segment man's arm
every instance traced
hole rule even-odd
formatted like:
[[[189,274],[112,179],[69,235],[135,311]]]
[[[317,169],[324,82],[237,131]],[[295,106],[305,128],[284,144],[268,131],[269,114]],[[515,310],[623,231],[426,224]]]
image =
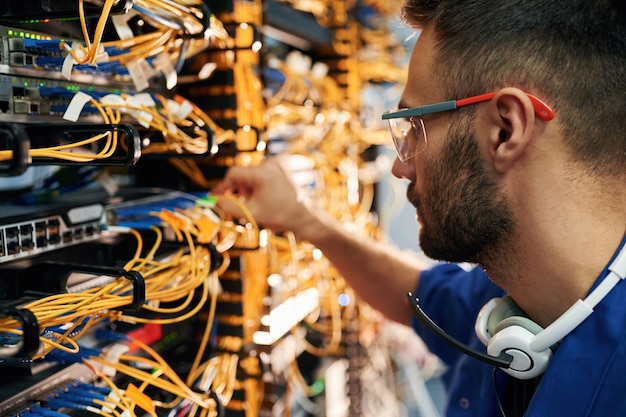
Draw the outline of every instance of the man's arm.
[[[415,290],[419,274],[425,265],[421,265],[413,258],[405,255],[391,246],[349,231],[338,221],[325,212],[313,207],[307,197],[301,194],[277,161],[268,161],[259,166],[230,168],[223,181],[212,190],[216,194],[233,192],[245,199],[245,204],[259,224],[276,232],[292,231],[300,240],[309,242],[322,251],[327,258],[363,300],[392,320],[409,325],[411,320],[410,310],[405,303],[405,292]],[[221,208],[228,210],[228,205]]]

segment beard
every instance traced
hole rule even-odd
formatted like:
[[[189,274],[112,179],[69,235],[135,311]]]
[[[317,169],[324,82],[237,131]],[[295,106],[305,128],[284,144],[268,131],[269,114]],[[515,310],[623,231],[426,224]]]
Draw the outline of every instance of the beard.
[[[414,183],[410,184],[407,191],[407,199],[415,206],[421,225],[419,234],[420,246],[426,255],[433,259],[452,262],[489,263],[489,259],[495,259],[505,246],[512,233],[515,223],[505,197],[498,189],[496,176],[485,169],[478,143],[471,130],[471,123],[458,119],[451,127],[440,157],[435,160],[425,160],[424,165],[425,178],[422,192],[419,196]]]

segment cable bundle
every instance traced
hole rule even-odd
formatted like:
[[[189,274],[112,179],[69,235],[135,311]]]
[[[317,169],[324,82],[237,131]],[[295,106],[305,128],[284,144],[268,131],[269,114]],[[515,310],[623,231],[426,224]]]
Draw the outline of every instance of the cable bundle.
[[[143,143],[142,154],[196,155],[213,154],[217,151],[217,145],[233,137],[233,133],[220,128],[197,106],[177,94],[171,100],[159,94],[109,94],[99,97],[95,97],[79,90],[73,97],[64,115],[64,119],[76,122],[88,104],[97,110],[99,115],[108,123],[119,123],[124,118],[130,118],[144,128],[152,132],[158,132],[162,138],[162,142],[151,142]],[[89,141],[101,140],[100,136],[89,139]],[[71,144],[63,148],[70,148]],[[74,146],[83,144],[79,143]]]
[[[147,80],[155,71],[165,76],[168,88],[173,88],[176,84],[176,75],[180,70],[185,59],[194,55],[213,44],[225,44],[230,45],[232,41],[220,22],[214,16],[202,0],[135,0],[130,12],[123,15],[109,16],[116,0],[105,0],[93,34],[89,33],[84,4],[84,0],[78,0],[80,22],[83,35],[83,43],[70,43],[62,41],[59,46],[68,52],[63,71],[64,76],[69,79],[72,67],[77,64],[82,65],[97,65],[101,63],[115,61],[127,67],[138,91],[148,88]],[[153,30],[143,34],[134,34],[128,23],[133,18],[146,21]],[[120,40],[103,41],[106,25],[111,18]],[[145,64],[147,58],[152,58],[152,62]]]

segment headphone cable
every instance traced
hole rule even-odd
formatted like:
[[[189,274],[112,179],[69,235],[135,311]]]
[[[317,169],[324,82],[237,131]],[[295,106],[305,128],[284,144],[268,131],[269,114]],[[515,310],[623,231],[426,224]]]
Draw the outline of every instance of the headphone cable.
[[[498,367],[494,367],[492,372],[493,378],[493,385],[496,401],[502,417],[507,417],[501,400],[498,388],[497,379],[497,373]]]

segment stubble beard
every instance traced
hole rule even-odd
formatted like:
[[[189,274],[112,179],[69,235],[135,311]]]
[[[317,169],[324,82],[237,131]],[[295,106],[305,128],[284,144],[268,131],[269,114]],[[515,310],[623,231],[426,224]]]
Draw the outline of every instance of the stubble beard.
[[[497,260],[512,235],[515,223],[505,197],[498,189],[497,179],[485,169],[477,141],[469,127],[470,123],[459,121],[451,126],[448,137],[439,157],[424,160],[424,169],[425,175],[422,192],[418,195],[414,182],[407,188],[407,199],[415,206],[421,225],[419,235],[420,246],[426,255],[433,259],[452,262],[465,262],[489,264]]]

